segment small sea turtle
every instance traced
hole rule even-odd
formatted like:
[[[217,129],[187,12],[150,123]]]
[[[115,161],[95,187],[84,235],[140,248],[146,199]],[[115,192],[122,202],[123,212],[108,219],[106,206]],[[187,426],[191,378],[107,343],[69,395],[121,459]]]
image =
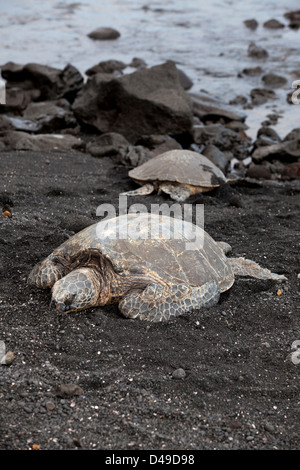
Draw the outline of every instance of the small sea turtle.
[[[252,261],[242,258],[227,258],[228,244],[214,241],[206,232],[192,223],[164,215],[143,213],[138,215],[133,213],[98,222],[86,228],[69,239],[56,249],[44,260],[33,268],[27,281],[41,288],[52,288],[52,304],[61,312],[70,312],[117,302],[120,311],[126,317],[154,321],[166,320],[202,307],[207,307],[218,302],[220,294],[232,286],[235,274],[263,279],[284,280],[284,276],[272,273]]]
[[[155,190],[162,191],[178,202],[183,202],[191,195],[209,191],[225,183],[226,179],[222,171],[205,156],[195,151],[174,149],[158,155],[137,167],[129,171],[128,175],[136,182],[142,186],[138,189],[126,192],[121,194],[130,196],[151,194]]]

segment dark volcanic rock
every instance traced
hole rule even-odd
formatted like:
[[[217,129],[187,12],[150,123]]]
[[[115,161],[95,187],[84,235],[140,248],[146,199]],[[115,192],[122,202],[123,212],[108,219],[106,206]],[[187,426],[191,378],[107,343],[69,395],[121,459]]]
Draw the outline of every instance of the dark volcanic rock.
[[[297,160],[300,156],[300,139],[292,140],[270,145],[258,147],[253,153],[252,156],[253,160],[258,162],[265,159],[272,159],[276,158],[285,161],[289,162]]]
[[[182,147],[177,140],[167,135],[160,135],[156,134],[158,135],[142,136],[137,143],[137,144],[145,147],[149,150],[148,153],[151,158],[167,151],[177,149],[181,149]]]
[[[254,143],[255,148],[257,148],[263,146],[269,146],[275,144],[277,144],[281,142],[281,138],[275,130],[269,126],[264,126],[259,129],[257,133],[257,138]]]
[[[300,27],[300,10],[296,10],[296,11],[287,12],[284,16],[290,21],[289,26],[290,28],[297,29]]]
[[[285,25],[281,22],[276,19],[271,19],[263,23],[263,25],[265,28],[272,29],[277,29],[284,28]]]
[[[253,163],[249,166],[249,167],[247,171],[247,175],[249,178],[260,179],[271,179],[271,173],[269,169],[261,164],[257,165]]]
[[[226,156],[219,148],[214,145],[209,145],[205,147],[205,149],[201,153],[205,156],[211,161],[218,167],[222,170],[224,174],[226,174],[228,167],[229,162]]]
[[[96,157],[111,156],[118,156],[122,155],[126,152],[129,145],[130,145],[126,138],[120,134],[113,132],[109,132],[111,133],[106,133],[101,135],[94,138],[87,144],[86,149],[90,154]]]
[[[142,68],[147,67],[147,63],[141,58],[134,57],[129,65],[130,67],[138,69],[138,68]]]
[[[64,99],[56,101],[51,101],[30,103],[24,111],[23,113],[23,117],[36,123],[39,132],[47,133],[56,131],[65,128],[72,128],[76,126],[77,122],[70,108],[68,101]]]
[[[71,101],[73,100],[76,94],[83,84],[83,77],[76,68],[69,64],[62,70],[48,66],[34,63],[29,63],[25,65],[19,65],[12,62],[9,62],[1,66],[2,76],[7,82],[7,93],[11,89],[20,89],[27,93],[40,94],[37,96],[33,96],[26,104],[30,101],[39,99],[43,100],[56,99],[64,97]]]
[[[272,73],[267,73],[269,74],[265,74],[262,78],[262,82],[263,81],[265,86],[272,88],[278,88],[283,86],[287,83],[287,79],[286,78]]]
[[[258,88],[254,88],[256,89],[251,90],[250,94],[252,102],[252,105],[260,105],[265,103],[270,99],[276,99],[276,95],[274,91],[270,89]]]
[[[8,83],[6,90],[6,104],[0,106],[0,111],[6,113],[4,112],[9,112],[18,114],[24,110],[28,105],[32,101],[39,99],[42,93],[37,89],[23,89],[17,86],[10,87]]]
[[[296,140],[300,140],[300,128],[295,128],[285,136],[283,140],[286,141]]]
[[[151,158],[146,148],[140,145],[129,145],[126,152],[119,158],[119,162],[127,166],[134,168],[138,166],[139,166],[147,161]]]
[[[99,27],[88,34],[88,35],[91,39],[100,40],[109,40],[116,39],[120,37],[120,33],[116,30],[114,28],[106,27]]]
[[[182,86],[185,90],[188,90],[192,88],[193,84],[193,82],[187,74],[181,69],[177,67],[179,78],[179,80]],[[174,63],[176,66],[176,63],[170,60],[166,62]]]
[[[257,135],[258,138],[263,136],[264,138],[265,136],[268,137],[272,142],[273,143],[278,143],[282,140],[281,139],[278,133],[272,128],[268,126],[264,126],[266,127],[262,127],[258,130]],[[292,140],[294,139],[290,139],[288,140]]]
[[[14,130],[18,130],[26,132],[38,132],[40,128],[38,124],[34,121],[28,119],[11,116],[6,115],[2,115],[0,121],[0,129],[3,130],[7,130],[9,129]]]
[[[170,62],[147,69],[142,69],[130,74],[117,78],[113,78],[109,75],[99,74],[94,75],[80,91],[73,105],[73,110],[78,120],[97,129],[102,133],[111,132],[116,132],[125,136],[133,144],[141,135],[160,134],[178,135],[191,132],[192,120],[192,104],[190,98],[183,89],[179,81],[178,72],[175,65]]]
[[[101,73],[114,74],[118,73],[120,75],[122,74],[122,70],[128,66],[124,63],[124,62],[116,60],[106,60],[108,61],[103,61],[92,67],[88,69],[85,73],[87,76],[91,76],[96,74],[97,73]]]
[[[256,58],[261,59],[268,57],[268,51],[263,48],[259,46],[258,46],[253,42],[251,42],[248,48],[248,56]]]
[[[286,165],[285,167],[282,171],[281,175],[282,179],[286,180],[299,179],[300,179],[300,163],[297,162]]]
[[[258,27],[258,23],[256,19],[249,19],[244,21],[245,26],[252,30],[254,30]]]
[[[99,158],[109,156],[116,161],[128,166],[135,167],[149,160],[150,156],[146,149],[142,145],[133,146],[127,141],[123,135],[113,132],[103,134],[92,139],[86,146],[86,151],[95,157]]]
[[[247,98],[241,95],[237,95],[234,99],[230,100],[229,104],[234,106],[239,105],[245,105],[247,102]]]
[[[194,142],[199,145],[206,145],[204,146],[212,145],[216,146],[219,150],[224,151],[230,151],[236,158],[241,159],[246,158],[248,152],[247,148],[249,143],[238,133],[232,130],[227,128],[221,124],[217,123],[204,126],[194,126],[193,130],[193,134]]]
[[[229,121],[245,121],[246,115],[239,110],[232,106],[221,102],[218,99],[203,92],[197,93],[189,93],[193,101],[193,106],[194,114],[202,120],[213,120],[223,118]]]
[[[259,75],[263,73],[263,69],[259,66],[255,66],[257,67],[252,67],[243,69],[242,73],[249,76],[255,76]]]

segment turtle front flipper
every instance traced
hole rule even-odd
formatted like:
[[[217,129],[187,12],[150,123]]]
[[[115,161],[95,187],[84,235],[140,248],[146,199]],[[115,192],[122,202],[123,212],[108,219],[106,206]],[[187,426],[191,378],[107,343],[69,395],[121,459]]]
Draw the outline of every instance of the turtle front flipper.
[[[155,284],[150,284],[144,291],[131,290],[119,303],[119,308],[122,314],[128,318],[136,318],[154,322],[165,321],[180,315],[188,313],[195,309],[212,306],[218,302],[220,294],[220,290],[215,282],[210,282],[198,287],[194,287],[184,284],[175,285],[166,287]]]
[[[120,195],[127,196],[136,196],[147,195],[151,194],[154,190],[154,186],[150,183],[148,183],[134,190],[131,190],[126,192],[120,193]]]
[[[28,284],[36,286],[43,289],[50,288],[54,285],[54,283],[65,275],[65,269],[62,263],[58,262],[56,258],[51,255],[36,265],[32,270],[29,275],[27,280]]]
[[[272,272],[268,269],[262,267],[257,263],[251,260],[246,259],[242,257],[237,258],[228,258],[228,261],[231,267],[234,274],[241,276],[248,276],[259,279],[266,280],[270,279],[277,280],[288,280],[284,275],[277,274]]]

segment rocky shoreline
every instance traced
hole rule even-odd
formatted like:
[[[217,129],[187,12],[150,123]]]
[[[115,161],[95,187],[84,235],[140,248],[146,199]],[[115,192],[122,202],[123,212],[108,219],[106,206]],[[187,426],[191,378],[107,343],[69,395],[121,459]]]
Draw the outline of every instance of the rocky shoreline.
[[[205,154],[230,177],[242,178],[247,177],[266,180],[286,180],[299,179],[300,139],[299,128],[295,128],[282,138],[272,126],[277,122],[278,116],[272,112],[258,130],[256,139],[252,140],[247,134],[247,110],[249,106],[241,96],[227,104],[207,92],[189,92],[193,84],[186,74],[171,61],[148,68],[142,60],[131,61],[137,68],[135,72],[123,73],[127,65],[119,61],[112,60],[99,63],[87,71],[87,81],[73,65],[68,65],[62,70],[38,64],[19,65],[12,63],[4,64],[1,68],[3,77],[6,81],[6,104],[0,108],[0,150],[28,150],[77,149],[97,157],[110,154],[115,160],[133,168],[163,151],[179,148],[192,149]],[[252,108],[274,98],[274,89],[283,78],[273,74],[266,74],[261,77],[267,87],[251,90]]]
[[[293,346],[299,339],[299,317],[300,129],[291,129],[282,139],[276,131],[277,114],[273,113],[262,123],[254,141],[247,134],[247,110],[273,98],[281,77],[264,73],[258,58],[263,53],[252,44],[248,51],[254,56],[253,69],[242,71],[243,75],[260,74],[264,87],[251,91],[251,102],[240,96],[228,104],[205,91],[194,92],[192,82],[182,69],[170,61],[151,67],[137,57],[129,64],[113,60],[98,63],[86,71],[86,79],[72,64],[60,69],[33,63],[21,65],[10,62],[0,67],[6,83],[6,105],[0,106],[0,155],[2,170],[0,201],[2,206],[0,276],[2,288],[0,300],[0,340],[5,343],[6,353],[0,366],[0,450],[63,450],[67,449],[100,450],[159,450],[297,449],[299,445],[298,398],[298,357]],[[205,204],[205,228],[214,238],[232,244],[234,256],[246,256],[287,277],[285,285],[272,281],[238,279],[230,291],[223,294],[218,306],[161,324],[125,320],[114,306],[91,308],[86,313],[58,314],[49,307],[50,293],[27,286],[27,276],[33,266],[69,237],[97,220],[96,209],[99,204],[110,203],[117,207],[120,193],[136,187],[127,175],[129,170],[165,151],[180,148],[201,152],[222,170],[230,183],[205,194],[191,197],[189,203]],[[143,204],[173,203],[166,195],[152,194],[143,199]],[[300,18],[295,14],[289,17],[293,29]],[[266,28],[282,27],[272,22]],[[133,196],[133,204],[141,201]],[[287,106],[294,106],[288,97]]]

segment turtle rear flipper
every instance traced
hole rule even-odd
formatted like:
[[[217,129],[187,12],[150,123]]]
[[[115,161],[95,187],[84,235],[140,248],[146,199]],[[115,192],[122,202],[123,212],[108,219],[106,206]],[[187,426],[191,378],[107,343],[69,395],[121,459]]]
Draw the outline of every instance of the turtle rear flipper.
[[[256,278],[265,280],[269,279],[278,280],[287,280],[287,278],[283,275],[278,274],[274,273],[267,269],[262,267],[257,263],[251,260],[246,259],[242,257],[237,258],[228,258],[228,261],[235,275],[242,276],[248,276]]]
[[[50,255],[49,257],[39,263],[33,268],[28,277],[27,281],[29,285],[34,285],[42,289],[51,288],[57,280],[61,279],[65,274],[65,269],[62,263],[58,263],[56,258]]]
[[[119,308],[122,314],[128,318],[137,318],[154,322],[165,321],[199,308],[212,306],[218,302],[220,295],[220,291],[218,285],[214,282],[210,282],[198,287],[194,287],[184,284],[169,286],[164,287],[156,284],[151,284],[143,291],[132,290],[120,301]]]
[[[192,193],[189,187],[188,186],[178,185],[167,183],[161,183],[159,187],[159,191],[161,191],[167,194],[174,200],[180,203],[184,202],[185,201],[190,197]]]

